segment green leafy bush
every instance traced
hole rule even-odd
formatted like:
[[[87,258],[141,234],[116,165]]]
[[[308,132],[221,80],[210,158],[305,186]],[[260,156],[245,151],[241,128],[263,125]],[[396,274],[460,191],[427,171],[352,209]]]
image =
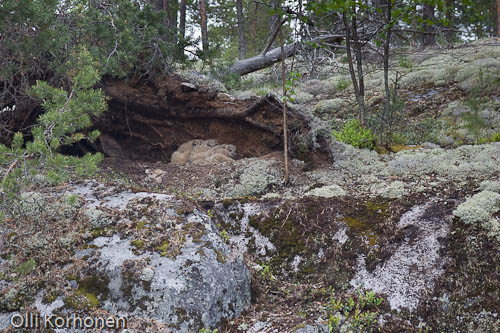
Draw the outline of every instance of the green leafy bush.
[[[56,184],[68,180],[73,175],[81,176],[94,174],[97,170],[97,165],[102,158],[102,154],[88,154],[82,157],[68,156],[60,153],[60,148],[64,146],[70,146],[84,139],[91,141],[96,140],[100,132],[87,130],[92,124],[92,118],[96,117],[106,110],[107,106],[103,92],[99,89],[92,89],[100,80],[100,76],[89,50],[84,48],[74,52],[71,61],[72,65],[67,74],[67,78],[71,85],[70,91],[50,86],[48,83],[40,81],[31,89],[31,96],[41,100],[41,104],[45,112],[39,116],[36,125],[31,129],[32,141],[26,141],[22,133],[15,133],[10,147],[0,144],[0,206],[7,200],[15,200],[20,192],[28,186],[41,179],[45,182]]]
[[[362,127],[358,119],[352,119],[347,121],[342,130],[338,131],[333,131],[332,133],[336,140],[349,144],[355,147],[360,148],[374,149],[376,144],[376,137],[369,129]]]
[[[500,132],[497,132],[491,136],[490,142],[500,142]]]

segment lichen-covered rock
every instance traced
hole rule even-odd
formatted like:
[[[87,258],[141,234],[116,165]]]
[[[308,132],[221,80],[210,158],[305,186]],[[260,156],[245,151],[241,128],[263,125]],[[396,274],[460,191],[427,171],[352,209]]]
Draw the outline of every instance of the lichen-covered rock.
[[[84,214],[87,218],[89,223],[92,228],[100,228],[105,227],[112,223],[112,221],[110,217],[104,212],[94,207],[89,207],[89,208],[85,210]]]
[[[456,74],[455,79],[459,82],[459,86],[463,89],[469,91],[476,89],[483,89],[487,86],[491,84],[494,79],[499,77],[500,73],[500,61],[496,59],[492,58],[481,58],[483,59],[478,59],[462,67]]]
[[[167,324],[177,332],[185,332],[198,331],[202,328],[215,327],[222,319],[237,316],[250,304],[250,274],[241,260],[230,260],[229,250],[217,234],[209,217],[196,212],[186,223],[200,223],[200,228],[206,228],[206,235],[195,241],[188,239],[182,247],[178,255],[173,259],[155,252],[147,252],[135,256],[129,239],[121,239],[117,236],[110,238],[98,238],[92,243],[100,248],[88,260],[98,259],[95,269],[109,280],[109,297],[102,307],[106,310],[124,315],[152,319]]]
[[[480,189],[483,191],[487,190],[490,191],[500,193],[500,181],[494,181],[486,180],[480,183]]]
[[[252,159],[246,159],[238,165],[236,180],[233,184],[232,180],[225,188],[225,197],[238,197],[262,194],[267,190],[274,186],[275,186],[281,183],[280,173],[273,160],[261,159],[254,158]]]
[[[71,217],[82,207],[83,203],[79,198],[64,194],[57,197],[48,198],[43,193],[34,191],[30,192],[25,192],[21,194],[21,198],[19,202],[19,209],[20,213],[28,217],[39,220],[43,217],[50,219],[59,219]]]
[[[303,327],[297,328],[295,331],[294,329],[294,333],[329,333],[330,331],[328,325],[323,325],[325,324],[321,325],[306,325]]]
[[[379,195],[385,198],[394,199],[401,198],[409,192],[405,187],[404,182],[400,181],[395,181],[388,184],[381,183],[377,184],[372,187],[372,191],[375,195]]]
[[[7,328],[5,319],[15,311],[25,311],[28,307],[48,315],[55,313],[66,315],[75,312],[88,315],[96,311],[105,316],[113,315],[127,318],[130,326],[144,324],[154,332],[159,327],[168,328],[168,332],[197,332],[204,328],[215,328],[224,320],[240,315],[250,304],[250,274],[240,255],[236,255],[228,245],[210,216],[199,210],[189,201],[164,194],[128,191],[115,187],[91,182],[77,185],[68,185],[63,191],[69,195],[72,204],[86,202],[85,212],[72,216],[73,220],[65,219],[50,222],[61,229],[57,239],[49,239],[39,231],[25,241],[29,256],[17,261],[0,259],[0,276],[10,276],[16,279],[0,280],[0,331]],[[58,274],[50,273],[50,282],[44,283],[39,274],[34,277],[34,272],[51,268]],[[42,202],[52,202],[52,197],[61,197],[55,188]],[[50,259],[48,265],[44,260],[57,251],[60,256],[56,260]],[[41,252],[42,260],[34,255]],[[43,197],[34,195],[31,199]],[[75,227],[66,229],[69,224]]]
[[[485,190],[473,196],[457,207],[457,209],[453,211],[453,214],[461,219],[465,224],[479,224],[488,231],[488,235],[497,238],[500,242],[500,221],[493,214],[497,213],[500,209],[500,194],[489,190]]]
[[[217,80],[213,78],[199,72],[187,70],[188,71],[181,71],[177,72],[182,78],[200,88],[207,89],[211,92],[223,92],[227,93],[227,89],[225,88],[224,84]]]
[[[305,193],[306,196],[314,196],[319,197],[330,198],[338,196],[345,196],[347,192],[338,185],[334,184],[331,185],[329,185],[313,189]]]
[[[366,269],[365,257],[358,256],[358,269],[355,276],[350,282],[352,286],[367,288],[379,293],[387,295],[391,309],[401,310],[403,307],[413,312],[417,307],[421,298],[432,288],[437,277],[442,274],[445,258],[440,256],[441,245],[438,238],[447,236],[450,220],[443,217],[439,207],[440,203],[429,203],[425,205],[416,206],[402,216],[397,226],[400,230],[411,230],[411,237],[407,236],[392,253],[390,258],[370,272]]]
[[[320,95],[323,94],[332,94],[334,91],[333,87],[330,85],[325,81],[323,81],[315,79],[311,79],[302,83],[301,89],[314,96]]]
[[[293,101],[298,104],[304,104],[310,102],[314,97],[313,95],[307,92],[302,91],[298,91],[295,93],[296,94],[291,96]]]
[[[337,98],[333,99],[330,99],[322,100],[316,104],[315,109],[315,111],[319,113],[332,112],[340,112],[347,106],[345,100],[341,98]]]

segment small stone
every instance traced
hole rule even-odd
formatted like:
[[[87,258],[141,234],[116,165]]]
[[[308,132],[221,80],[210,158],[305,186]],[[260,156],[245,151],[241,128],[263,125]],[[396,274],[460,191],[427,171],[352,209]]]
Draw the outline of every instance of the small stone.
[[[148,282],[152,280],[154,276],[154,271],[153,269],[149,267],[145,267],[141,272],[140,279],[142,281]]]
[[[181,83],[181,88],[182,92],[186,92],[185,93],[189,92],[193,92],[198,90],[198,89],[194,84],[186,82],[182,82],[184,83]]]

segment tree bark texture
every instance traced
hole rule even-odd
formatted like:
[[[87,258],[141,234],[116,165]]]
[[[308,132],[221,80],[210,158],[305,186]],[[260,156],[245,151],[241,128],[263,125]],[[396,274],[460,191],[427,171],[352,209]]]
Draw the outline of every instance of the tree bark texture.
[[[180,4],[179,13],[179,33],[183,39],[184,38],[185,38],[186,18],[186,14],[187,0],[181,0]]]
[[[364,84],[361,57],[361,45],[356,32],[357,28],[356,20],[355,16],[349,19],[348,14],[349,13],[343,12],[342,16],[345,30],[346,46],[348,61],[350,75],[358,106],[358,115],[361,125],[364,125],[365,121],[365,113],[364,90]],[[354,66],[354,57],[352,53],[353,48],[356,55],[357,65],[357,77],[356,74],[356,70]]]
[[[497,33],[499,37],[500,35],[500,0],[498,0],[496,1],[497,17]]]
[[[246,42],[244,24],[245,26],[245,20],[243,10],[243,0],[236,0],[237,16],[238,26],[239,48],[239,59],[242,60],[246,58]]]
[[[423,6],[423,13],[424,25],[423,27],[424,33],[422,36],[422,47],[424,48],[430,46],[435,45],[435,35],[433,34],[434,30],[433,26],[426,21],[430,21],[434,22],[435,20],[435,9],[433,5],[425,4]]]
[[[204,0],[199,0],[200,18],[200,24],[202,39],[202,47],[204,55],[204,58],[207,58],[209,54],[209,46],[208,35],[207,20],[206,1]]]
[[[259,55],[239,61],[232,65],[230,69],[231,72],[242,76],[270,66],[281,60],[282,52],[280,46],[271,50],[264,55]],[[340,43],[344,39],[343,35],[330,34],[328,35],[324,35],[311,39],[310,42],[317,43],[325,42],[330,43]],[[289,57],[298,52],[299,48],[297,48],[295,43],[284,46],[283,50],[285,57]]]
[[[282,78],[282,88],[284,101],[283,102],[283,147],[285,167],[285,173],[284,184],[287,185],[289,181],[288,156],[288,144],[287,121],[287,100],[286,77],[286,67],[285,58],[286,60],[284,49],[284,44],[283,31],[282,26],[279,27],[280,33],[280,40],[281,56]]]
[[[452,30],[455,28],[455,17],[454,13],[455,5],[455,0],[446,0],[446,10],[445,15],[448,22],[448,24],[447,28],[449,29],[446,33],[446,39],[448,43],[448,44],[452,45],[455,41],[456,36],[456,32]]]
[[[177,0],[168,0],[169,4],[169,6],[167,10],[168,24],[168,28],[171,29],[177,29],[177,22],[178,24],[177,18],[179,6],[179,1]]]

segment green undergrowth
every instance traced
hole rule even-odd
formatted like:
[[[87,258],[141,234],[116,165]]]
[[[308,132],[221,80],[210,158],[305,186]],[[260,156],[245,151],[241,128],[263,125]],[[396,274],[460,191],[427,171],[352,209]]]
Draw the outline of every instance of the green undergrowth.
[[[341,130],[333,130],[332,134],[336,140],[344,143],[349,144],[355,147],[360,148],[375,149],[377,137],[368,129],[363,127],[358,119],[349,119],[345,124]]]

